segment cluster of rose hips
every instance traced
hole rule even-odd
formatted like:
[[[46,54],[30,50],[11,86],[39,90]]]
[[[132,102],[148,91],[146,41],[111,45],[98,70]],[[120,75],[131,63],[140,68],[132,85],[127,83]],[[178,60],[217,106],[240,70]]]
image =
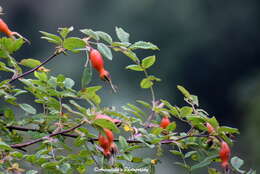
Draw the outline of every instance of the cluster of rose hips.
[[[112,155],[116,154],[117,150],[117,146],[114,142],[114,137],[113,133],[110,129],[104,128],[103,129],[103,133],[99,132],[98,140],[99,144],[103,151],[103,155],[106,157],[110,157]],[[99,73],[100,78],[103,80],[111,81],[110,73],[106,70],[104,66],[104,62],[102,56],[99,51],[91,47],[89,47],[89,52],[91,64]],[[219,154],[221,161],[221,163],[222,167],[226,169],[229,168],[229,161],[231,153],[231,151],[228,145],[225,141],[221,140],[220,145],[220,149]],[[19,33],[11,31],[6,23],[0,18],[0,31],[4,33],[9,37],[15,39],[15,36],[17,36],[24,39],[25,41],[30,42],[19,34]],[[160,127],[164,129],[168,126],[171,122],[168,116],[164,116],[161,121],[160,123]],[[113,122],[114,123],[120,123],[120,120],[114,119],[106,115],[97,115],[95,119],[106,119]],[[215,130],[210,123],[206,123],[206,126],[209,134],[212,134]]]

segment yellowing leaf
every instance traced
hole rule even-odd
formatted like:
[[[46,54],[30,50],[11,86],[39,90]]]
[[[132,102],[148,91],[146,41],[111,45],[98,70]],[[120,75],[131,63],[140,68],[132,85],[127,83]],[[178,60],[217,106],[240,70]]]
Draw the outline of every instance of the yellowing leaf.
[[[49,71],[51,70],[46,68],[42,66],[38,68],[37,71],[44,72],[51,72]]]

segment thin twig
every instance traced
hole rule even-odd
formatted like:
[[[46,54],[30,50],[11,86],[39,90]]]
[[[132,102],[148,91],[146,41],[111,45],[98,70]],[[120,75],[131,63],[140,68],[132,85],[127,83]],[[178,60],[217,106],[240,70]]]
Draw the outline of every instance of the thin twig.
[[[33,144],[35,144],[39,142],[43,141],[51,137],[62,134],[70,132],[83,125],[86,122],[83,122],[69,129],[65,130],[50,134],[50,135],[40,138],[30,141],[25,143],[17,144],[10,145],[10,147],[15,148],[19,148],[17,149],[29,146]]]
[[[10,84],[17,80],[18,79],[23,77],[35,71],[39,68],[47,63],[55,57],[64,52],[64,48],[63,50],[57,50],[49,57],[45,60],[39,65],[32,69],[20,75],[14,77],[9,81],[9,85]]]
[[[6,128],[10,129],[11,130],[27,131],[40,132],[44,132],[40,130],[39,129],[29,128],[28,128],[17,126],[7,126]],[[60,135],[74,138],[76,138],[79,136],[77,135],[65,133],[63,133]],[[48,133],[53,133],[50,131],[48,131]]]
[[[155,95],[153,87],[153,84],[150,88],[152,99],[152,107],[153,105],[152,110],[154,110],[155,106]],[[144,68],[144,73],[147,79],[149,76],[146,70]],[[140,62],[137,63],[141,66]]]
[[[32,128],[28,128],[17,126],[7,126],[5,127],[11,130],[15,130],[24,131],[33,131],[42,132],[40,130]]]
[[[76,126],[66,130],[60,131],[38,139],[24,143],[20,144],[15,144],[11,145],[12,148],[16,148],[20,149],[28,146],[45,140],[48,138],[58,135],[67,136],[67,137],[76,138],[79,136],[77,135],[71,134],[67,134],[67,133],[72,131],[84,124],[84,123],[85,122],[81,123]],[[180,141],[188,138],[195,137],[203,138],[204,137],[208,137],[211,135],[203,134],[198,134],[196,135],[188,135],[175,139],[163,140],[159,143],[164,144],[168,144]],[[37,129],[27,128],[16,126],[7,126],[8,129],[13,129],[23,131],[36,131],[41,132],[41,131]],[[127,140],[128,143],[144,143],[138,140]],[[93,142],[98,141],[98,138],[92,138],[88,139],[89,142]],[[113,141],[117,142],[120,140],[116,139]],[[149,143],[148,141],[147,143]]]

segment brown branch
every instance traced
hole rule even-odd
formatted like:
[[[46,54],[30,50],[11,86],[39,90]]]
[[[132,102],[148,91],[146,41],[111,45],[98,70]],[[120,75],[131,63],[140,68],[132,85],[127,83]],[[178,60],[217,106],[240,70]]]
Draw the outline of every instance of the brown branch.
[[[24,131],[33,131],[42,132],[40,130],[32,128],[28,128],[17,126],[7,126],[5,127],[11,130],[15,130]]]
[[[40,138],[30,141],[25,143],[17,144],[10,145],[10,147],[15,148],[22,149],[20,148],[26,147],[30,145],[35,144],[39,142],[43,141],[49,138],[60,134],[64,134],[70,132],[83,125],[86,122],[83,122],[69,129],[65,130],[50,134],[50,135]]]
[[[159,143],[164,144],[168,144],[180,141],[188,138],[197,137],[201,138],[205,137],[209,137],[211,135],[203,134],[199,134],[197,135],[189,135],[181,137],[178,138],[174,140],[172,139],[167,140],[163,140]],[[144,143],[138,140],[126,140],[128,144],[129,143]],[[98,139],[96,138],[92,138],[87,140],[92,142],[94,141],[98,141]],[[118,139],[113,140],[116,142],[117,142],[120,140]],[[145,142],[149,144],[151,143],[147,142]]]
[[[18,79],[23,77],[35,71],[39,68],[47,63],[55,57],[64,52],[65,51],[62,47],[61,49],[57,49],[52,55],[45,60],[39,65],[32,69],[20,75],[16,76],[13,77],[9,82],[10,85],[12,83]]]
[[[67,136],[67,137],[76,138],[79,136],[77,135],[71,134],[67,134],[67,133],[72,131],[81,126],[85,123],[84,122],[82,123],[81,123],[76,126],[69,129],[54,133],[51,134],[47,136],[34,140],[24,143],[20,144],[16,144],[10,145],[12,148],[16,148],[21,150],[25,150],[23,148],[28,146],[45,140],[51,137],[58,135]],[[211,135],[205,134],[199,134],[197,135],[188,135],[175,139],[163,140],[159,143],[164,144],[168,144],[180,141],[188,138],[195,137],[208,137]],[[23,131],[34,131],[41,132],[40,130],[31,128],[27,128],[16,126],[7,126],[8,129],[13,129]],[[138,140],[132,140],[128,139],[127,142],[130,143],[144,143]],[[92,138],[88,139],[89,142],[93,142],[98,141],[98,138]],[[116,139],[113,141],[117,142],[120,140]],[[149,143],[148,141],[147,143]]]
[[[11,130],[27,131],[40,132],[44,132],[40,130],[39,129],[29,128],[28,128],[17,126],[7,126],[6,128],[10,129]],[[65,133],[62,133],[61,135],[69,137],[76,138],[79,136],[77,135]],[[50,131],[48,131],[48,133],[53,133]]]

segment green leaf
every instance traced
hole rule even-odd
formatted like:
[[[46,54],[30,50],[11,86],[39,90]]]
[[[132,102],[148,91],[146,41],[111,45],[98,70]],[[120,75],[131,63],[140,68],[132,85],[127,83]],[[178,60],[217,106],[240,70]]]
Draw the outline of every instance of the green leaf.
[[[138,65],[132,64],[134,65],[129,65],[125,68],[128,69],[136,71],[144,71],[144,69],[139,65]]]
[[[73,80],[69,78],[65,78],[64,83],[65,88],[71,89],[75,84],[75,82]]]
[[[156,135],[160,135],[163,130],[161,127],[156,127],[152,129],[151,132],[152,134]]]
[[[192,107],[186,106],[185,106],[181,108],[180,111],[180,115],[182,118],[187,116],[191,115],[193,111]]]
[[[55,161],[51,162],[47,162],[42,164],[41,167],[44,168],[56,168],[57,165],[58,167],[59,162],[58,161]]]
[[[27,67],[34,68],[42,64],[41,63],[39,60],[28,58],[30,59],[22,59],[20,63],[18,64],[20,64]]]
[[[79,112],[72,110],[72,108],[66,104],[63,103],[62,106],[64,108],[68,111],[76,115],[78,115],[82,117],[85,117],[85,115]]]
[[[109,47],[102,43],[98,43],[97,45],[97,49],[107,58],[110,60],[112,60],[113,56],[112,55],[111,49]]]
[[[143,120],[143,116],[141,115],[139,115],[141,114],[130,107],[126,106],[122,106],[122,108],[126,111],[131,113],[136,117],[142,120]]]
[[[0,141],[0,149],[7,150],[11,150],[12,149],[9,145],[2,141]]]
[[[235,133],[239,134],[239,130],[237,128],[233,128],[225,126],[221,126],[218,130],[218,132],[220,132],[231,133],[231,134]]]
[[[177,125],[176,126],[176,122],[173,122],[169,124],[166,128],[166,130],[170,132],[175,130]]]
[[[90,100],[96,104],[100,104],[101,100],[101,98],[95,93],[103,87],[100,86],[95,86],[91,87],[85,88],[80,91],[78,95],[82,98],[88,100]]]
[[[183,153],[179,152],[181,151],[174,150],[170,150],[170,152],[174,155],[184,157]]]
[[[130,49],[134,50],[137,49],[146,49],[155,50],[159,50],[159,48],[155,45],[149,42],[141,41],[137,41],[139,42],[135,42],[132,46],[131,44]]]
[[[0,70],[2,71],[11,72],[15,73],[16,71],[6,66],[7,65],[3,62],[0,62]]]
[[[123,150],[127,149],[129,145],[128,144],[126,140],[123,136],[119,136],[119,141],[121,149]]]
[[[191,95],[191,100],[194,105],[199,106],[199,103],[198,96],[194,95]]]
[[[34,71],[34,76],[40,80],[43,81],[47,81],[48,79],[47,74],[44,72],[42,72]]]
[[[142,66],[145,70],[146,69],[150,67],[155,63],[156,59],[156,57],[154,56],[150,56],[145,58],[142,60]]]
[[[142,116],[146,116],[146,114],[138,107],[132,104],[129,103],[126,105],[134,111],[142,115]]]
[[[143,161],[142,158],[137,157],[133,157],[132,161],[131,162],[135,163],[139,163]]]
[[[69,100],[70,104],[71,104],[75,107],[82,113],[87,115],[87,109],[86,108],[81,106],[73,100]]]
[[[34,170],[30,170],[25,173],[27,174],[37,174],[39,172]]]
[[[65,174],[71,170],[71,165],[68,163],[62,163],[64,164],[60,165],[60,167],[59,167],[61,172]]]
[[[42,133],[34,131],[28,131],[28,133],[27,131],[28,135],[34,139],[41,138],[45,136],[47,136],[47,134],[46,133]]]
[[[26,103],[22,104],[18,104],[20,105],[18,106],[26,112],[30,114],[36,114],[36,109],[30,105],[28,104],[24,104]]]
[[[0,43],[1,47],[0,52],[0,57],[5,58],[9,57],[8,56],[8,54],[11,54],[15,52],[20,49],[23,44],[24,44],[24,40],[22,38],[15,40],[11,38],[4,37],[0,39]]]
[[[84,29],[80,30],[81,32],[92,38],[96,40],[100,40],[99,39],[98,33],[95,32],[91,29]]]
[[[94,120],[92,124],[95,125],[99,126],[100,127],[109,129],[118,133],[119,131],[119,130],[113,122],[109,120],[105,119],[97,119],[95,120]]]
[[[41,31],[39,32],[41,33],[45,36],[40,37],[43,39],[45,39],[52,43],[54,43],[58,45],[60,45],[62,43],[62,39],[58,36],[47,32]]]
[[[153,81],[157,81],[158,82],[162,80],[152,75],[151,75],[146,78],[142,79],[141,83],[140,84],[141,88],[151,88],[149,87],[153,86]]]
[[[191,94],[182,86],[178,85],[177,87],[178,89],[185,97],[186,98],[190,99],[191,98]]]
[[[123,50],[122,53],[126,55],[128,57],[135,62],[139,62],[139,59],[135,53],[130,50]]]
[[[222,174],[214,168],[208,168],[208,173],[211,174]]]
[[[197,115],[188,115],[190,116],[186,116],[186,119],[189,121],[193,121],[191,122],[195,123],[195,126],[197,124],[207,122],[205,120],[207,119]]]
[[[151,81],[155,81],[160,82],[161,80],[161,79],[154,76],[153,75],[149,75],[148,77]]]
[[[78,53],[80,50],[77,49],[81,49],[86,47],[86,43],[81,39],[76,37],[70,37],[66,39],[65,39],[63,44],[64,48],[75,53]]]
[[[105,109],[104,114],[108,115],[112,115],[120,118],[124,120],[129,120],[129,117],[126,116],[118,112],[109,110],[106,110]]]
[[[13,110],[9,108],[6,108],[4,111],[4,115],[6,119],[10,121],[14,121],[15,120],[15,116]]]
[[[20,159],[23,158],[23,154],[21,152],[15,151],[13,152],[12,152],[9,154],[13,157],[18,158]]]
[[[210,164],[211,164],[212,160],[218,157],[220,155],[217,154],[207,157],[199,163],[195,165],[191,166],[191,171],[193,171],[200,168],[207,166]]]
[[[122,49],[122,47],[126,49],[126,47],[130,46],[132,44],[128,42],[113,42],[112,45],[114,47],[121,47]],[[117,51],[118,51],[118,49],[114,49]],[[129,51],[130,51],[130,50],[129,49]]]
[[[171,103],[166,100],[161,99],[160,101],[167,107],[170,109],[175,108],[175,107],[170,104]]]
[[[136,102],[140,104],[149,109],[151,109],[152,108],[150,104],[144,101],[140,100],[136,100]]]
[[[216,118],[214,117],[210,118],[208,118],[207,121],[208,122],[216,129],[219,127],[219,124]]]
[[[13,44],[11,45],[10,50],[12,53],[15,52],[21,48],[21,47],[25,42],[21,37],[20,39],[14,40]]]
[[[117,27],[115,28],[116,34],[118,38],[121,42],[129,42],[129,37],[130,37],[129,33],[128,33],[121,28],[119,27]]]
[[[240,169],[240,168],[244,163],[244,161],[238,157],[236,156],[232,158],[231,161],[232,166],[236,169],[235,170],[239,172],[240,173],[244,173],[246,172]]]
[[[82,89],[86,87],[91,81],[92,75],[92,69],[89,67],[84,67],[84,68],[81,80],[81,87]]]
[[[197,153],[197,151],[189,151],[191,152],[187,152],[184,156],[184,158],[188,158]]]
[[[63,28],[58,28],[58,32],[59,32],[63,39],[65,39],[70,32],[74,30],[73,26],[72,26],[68,28],[67,27]]]
[[[144,78],[144,80],[143,78],[140,84],[141,88],[145,88],[143,89],[150,88],[152,85],[153,87],[153,82],[148,78]]]
[[[107,43],[112,44],[113,41],[111,36],[108,34],[102,31],[96,31],[95,33],[102,39],[107,42]]]
[[[65,79],[65,76],[61,74],[60,73],[57,77],[57,83],[63,83]]]
[[[124,155],[123,153],[123,158],[127,161],[132,161],[133,157],[130,153],[125,153]]]

